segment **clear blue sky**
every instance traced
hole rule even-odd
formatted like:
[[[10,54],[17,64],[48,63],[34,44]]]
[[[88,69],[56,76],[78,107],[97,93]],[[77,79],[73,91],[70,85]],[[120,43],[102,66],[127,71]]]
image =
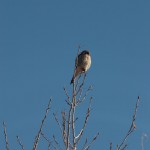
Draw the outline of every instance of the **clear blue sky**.
[[[92,113],[87,128],[87,135],[91,137],[98,131],[100,132],[100,137],[97,142],[93,145],[93,149],[108,149],[110,141],[114,146],[118,144],[128,129],[138,95],[141,96],[141,100],[136,122],[137,128],[136,132],[130,137],[128,144],[130,150],[141,150],[141,137],[144,132],[150,137],[150,121],[149,117],[150,111],[150,21],[150,1],[146,0],[78,0],[74,1],[68,0],[59,1],[45,0],[30,0],[23,1],[17,0],[13,1],[9,0],[1,0],[0,3],[0,122],[1,126],[0,131],[0,149],[4,149],[4,139],[2,125],[2,120],[6,121],[10,144],[12,149],[19,149],[16,139],[16,135],[19,135],[27,149],[31,149],[33,141],[38,129],[50,96],[53,100],[53,106],[49,117],[46,123],[45,129],[50,137],[53,132],[59,138],[56,124],[52,118],[52,113],[57,111],[58,113],[66,107],[65,100],[65,95],[63,91],[63,85],[69,90],[71,88],[69,84],[73,73],[74,61],[79,44],[82,49],[90,49],[92,57],[92,66],[88,73],[86,85],[87,86],[92,84],[94,89],[91,93],[93,97]],[[145,150],[150,148],[150,138],[145,141]],[[78,113],[82,117],[84,112],[80,109]],[[41,141],[40,149],[44,149],[42,143],[47,144]]]

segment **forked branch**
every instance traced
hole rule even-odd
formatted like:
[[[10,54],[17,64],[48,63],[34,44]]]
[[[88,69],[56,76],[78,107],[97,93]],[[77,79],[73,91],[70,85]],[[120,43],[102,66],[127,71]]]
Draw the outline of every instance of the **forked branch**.
[[[132,119],[132,121],[129,129],[127,133],[123,139],[120,145],[117,145],[117,150],[123,150],[127,147],[127,143],[126,145],[125,143],[128,138],[130,134],[131,136],[131,133],[135,131],[136,127],[136,126],[135,122],[137,113],[138,107],[140,101],[140,97],[138,96],[136,103],[135,110],[134,108],[134,113]]]
[[[17,137],[16,135],[17,141],[21,147],[22,150],[25,150],[24,146],[21,141],[18,135]]]
[[[77,145],[80,140],[86,127],[88,120],[88,119],[90,115],[91,108],[92,96],[90,99],[89,106],[87,110],[87,111],[84,123],[82,128],[80,132],[76,138],[77,139],[76,143]]]
[[[48,105],[43,119],[39,130],[34,142],[33,149],[34,150],[38,149],[37,148],[40,137],[41,133],[42,133],[42,129],[45,121],[49,112],[51,103],[51,99],[50,98]]]

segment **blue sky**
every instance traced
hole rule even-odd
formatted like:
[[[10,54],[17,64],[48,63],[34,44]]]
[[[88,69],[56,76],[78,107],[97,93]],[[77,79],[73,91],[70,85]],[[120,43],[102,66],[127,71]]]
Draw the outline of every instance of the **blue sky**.
[[[97,0],[93,1],[89,0],[78,0],[74,1],[66,0],[62,1],[42,0],[44,1],[36,0],[24,1],[16,0],[14,1],[6,0],[0,2],[0,102],[0,121],[1,125],[0,134],[0,147],[4,148],[4,139],[2,125],[2,121],[6,121],[10,144],[12,149],[19,148],[16,142],[16,135],[19,135],[25,145],[26,149],[30,149],[44,114],[49,98],[52,97],[53,101],[52,109],[45,126],[45,129],[49,137],[53,131],[59,137],[57,126],[53,119],[53,112],[60,112],[66,108],[65,99],[65,95],[63,91],[64,85],[70,91],[71,86],[69,84],[73,73],[74,61],[79,44],[82,50],[89,49],[92,56],[92,65],[87,75],[86,86],[93,85],[93,90],[90,94],[93,98],[92,112],[87,129],[86,135],[92,137],[96,132],[100,131],[100,137],[97,142],[93,145],[93,149],[108,149],[110,141],[114,146],[118,144],[128,130],[138,95],[141,97],[141,100],[136,120],[137,130],[130,138],[128,142],[128,150],[141,150],[141,137],[144,132],[150,137],[150,122],[149,118],[150,110],[150,68],[150,21],[149,17],[150,13],[150,2],[146,0]],[[144,141],[145,150],[149,148],[150,138]],[[77,112],[82,119],[84,111],[81,109]],[[42,140],[39,148],[43,148],[45,143]]]

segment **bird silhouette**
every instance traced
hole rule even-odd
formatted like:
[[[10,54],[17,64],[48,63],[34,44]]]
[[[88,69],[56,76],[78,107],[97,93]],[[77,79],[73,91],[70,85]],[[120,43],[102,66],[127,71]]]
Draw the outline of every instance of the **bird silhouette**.
[[[77,57],[75,61],[75,69],[72,79],[70,83],[71,85],[73,83],[76,77],[82,73],[86,72],[90,67],[91,65],[91,56],[89,51],[87,50],[85,50],[81,52]]]

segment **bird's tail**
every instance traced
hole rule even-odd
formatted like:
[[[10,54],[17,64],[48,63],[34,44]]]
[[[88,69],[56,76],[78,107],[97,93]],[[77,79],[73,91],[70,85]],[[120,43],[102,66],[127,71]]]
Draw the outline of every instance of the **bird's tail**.
[[[70,83],[71,85],[74,81],[74,76],[73,76]]]
[[[71,80],[70,84],[74,83],[75,78],[82,72],[80,68],[78,67],[77,67]]]

